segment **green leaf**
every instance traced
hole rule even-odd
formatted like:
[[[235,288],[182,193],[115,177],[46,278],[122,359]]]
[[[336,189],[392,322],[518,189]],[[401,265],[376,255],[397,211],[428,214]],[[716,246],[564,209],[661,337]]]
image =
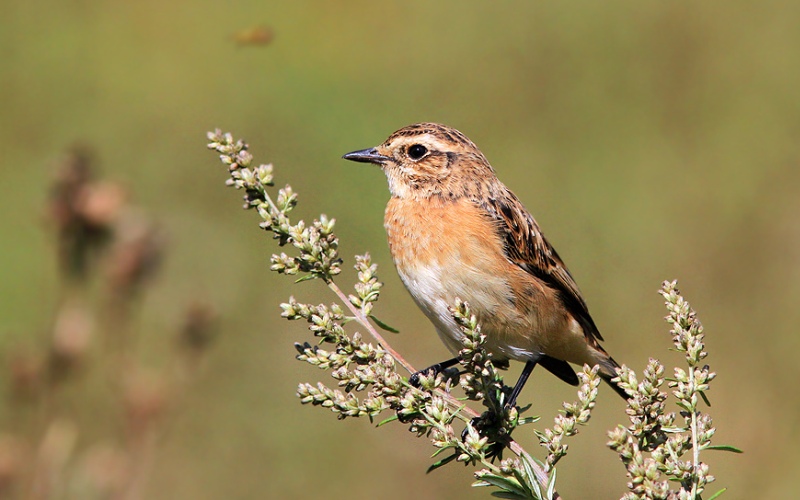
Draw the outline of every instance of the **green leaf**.
[[[717,498],[727,491],[727,488],[722,488],[722,489],[716,492],[710,497],[709,496],[708,500],[713,500]]]
[[[453,461],[458,457],[458,453],[455,453],[443,459],[438,461],[433,464],[426,470],[426,474],[431,472]]]
[[[531,464],[530,464],[528,456],[527,455],[520,458],[527,476],[526,480],[528,484],[532,489],[537,498],[541,498],[543,497],[539,483],[536,475]]]
[[[519,496],[513,498],[525,498],[525,491],[523,487],[513,479],[489,473],[481,474],[480,480],[486,482],[503,490],[517,495]]]
[[[517,500],[527,500],[531,497],[521,495],[514,493],[506,491],[492,491],[491,496],[498,498]]]
[[[736,447],[729,445],[710,445],[703,449],[710,450],[714,450],[727,451],[735,453],[743,453],[743,450],[740,449]]]
[[[307,275],[297,279],[295,282],[295,284],[314,279],[316,279],[318,276],[314,274],[309,274]]]
[[[518,410],[518,414],[521,414],[527,411],[532,407],[532,403],[523,407]]]
[[[399,417],[396,415],[394,415],[378,423],[377,427],[383,426],[383,425],[394,421],[399,420]]]
[[[710,401],[706,395],[704,391],[699,392],[700,395],[703,400],[708,407],[711,407],[711,405]]]
[[[543,494],[542,493],[541,488],[537,480],[534,478],[532,482],[530,484],[532,487],[532,495],[534,499],[539,500],[543,500],[544,498]]]
[[[519,426],[537,422],[540,420],[540,416],[533,416],[529,417],[521,418],[518,421],[517,425]]]
[[[431,456],[431,458],[433,458],[437,456],[443,452],[451,448],[455,448],[457,446],[454,444],[448,444],[436,450]]]
[[[554,495],[555,491],[556,477],[556,469],[552,469],[547,487],[547,491],[546,496],[547,499],[552,499]]]
[[[386,331],[393,333],[400,333],[400,331],[388,325],[380,320],[376,317],[370,313],[369,317],[375,322],[377,326]]]

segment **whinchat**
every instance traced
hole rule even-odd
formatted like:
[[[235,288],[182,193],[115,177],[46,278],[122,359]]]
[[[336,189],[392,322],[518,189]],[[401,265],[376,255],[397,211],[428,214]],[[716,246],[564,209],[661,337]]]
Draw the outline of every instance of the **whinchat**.
[[[624,398],[626,394],[611,381],[618,365],[598,342],[603,339],[572,276],[559,256],[541,232],[536,221],[519,200],[497,177],[493,168],[475,144],[459,131],[437,123],[421,123],[408,126],[393,133],[379,146],[346,154],[344,159],[377,164],[387,176],[391,196],[385,211],[384,223],[392,256],[400,277],[416,303],[434,325],[440,337],[455,356],[462,347],[462,334],[449,309],[459,298],[467,302],[479,321],[487,339],[486,348],[500,364],[514,359],[527,363],[509,398],[508,404],[513,406],[521,388],[537,363],[566,382],[576,386],[579,380],[569,363],[599,365],[599,374]],[[456,364],[453,359],[431,367],[439,369]]]

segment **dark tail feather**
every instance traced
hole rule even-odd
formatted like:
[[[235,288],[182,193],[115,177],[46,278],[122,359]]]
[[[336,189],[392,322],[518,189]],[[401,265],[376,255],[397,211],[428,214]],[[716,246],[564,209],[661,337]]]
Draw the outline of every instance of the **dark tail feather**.
[[[625,400],[628,400],[629,396],[624,390],[611,380],[612,378],[616,377],[616,373],[615,369],[620,367],[618,363],[614,359],[609,356],[607,359],[609,365],[602,364],[598,373],[601,378],[618,394]]]
[[[615,383],[611,381],[611,377],[605,374],[599,373],[600,377],[618,394],[625,400],[628,400],[629,396],[624,390]]]
[[[574,370],[568,362],[556,359],[546,355],[545,355],[537,362],[543,367],[563,381],[573,386],[579,385],[579,380]]]
[[[579,386],[579,380],[573,368],[568,362],[556,359],[544,354],[537,364],[539,364],[561,380],[573,386]],[[618,394],[626,401],[629,397],[627,393],[615,383],[610,380],[616,376],[615,368],[619,368],[618,363],[612,358],[608,356],[605,363],[601,363],[598,375]]]

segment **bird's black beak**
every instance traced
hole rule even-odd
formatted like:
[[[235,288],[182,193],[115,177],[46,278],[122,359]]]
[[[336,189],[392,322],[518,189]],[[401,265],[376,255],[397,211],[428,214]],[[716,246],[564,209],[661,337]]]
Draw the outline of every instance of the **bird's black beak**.
[[[381,165],[390,160],[391,158],[378,154],[376,147],[367,149],[355,151],[345,154],[342,158],[353,161],[365,163],[371,163]]]

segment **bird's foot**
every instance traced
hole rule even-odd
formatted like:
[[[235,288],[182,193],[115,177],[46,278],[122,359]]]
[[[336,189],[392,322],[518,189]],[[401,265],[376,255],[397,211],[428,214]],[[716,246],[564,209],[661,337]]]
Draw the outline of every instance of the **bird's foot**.
[[[513,427],[508,427],[506,418],[491,411],[486,411],[481,415],[472,419],[461,435],[462,441],[466,441],[471,433],[470,428],[481,437],[487,437],[489,442],[486,456],[493,461],[496,459],[502,459],[503,450],[510,444]]]
[[[460,370],[454,366],[458,361],[458,357],[441,363],[437,363],[413,374],[409,378],[409,383],[414,387],[420,388],[422,384],[422,377],[434,379],[440,374],[444,375],[445,380],[449,379],[456,382],[459,380]]]

